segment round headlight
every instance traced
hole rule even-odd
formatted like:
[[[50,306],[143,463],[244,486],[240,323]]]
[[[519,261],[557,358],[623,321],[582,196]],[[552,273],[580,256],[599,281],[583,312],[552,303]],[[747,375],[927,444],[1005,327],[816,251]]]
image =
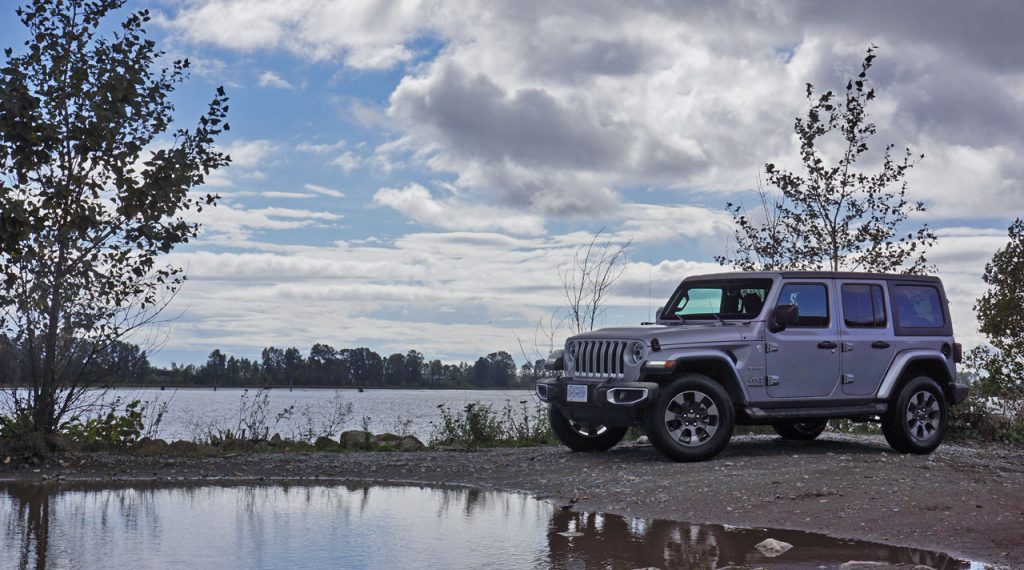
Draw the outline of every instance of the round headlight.
[[[566,343],[565,353],[564,353],[568,360],[574,361],[577,353],[577,343],[573,342]]]
[[[634,342],[631,347],[630,354],[631,359],[633,365],[643,362],[646,356],[646,348],[644,344],[640,342]]]

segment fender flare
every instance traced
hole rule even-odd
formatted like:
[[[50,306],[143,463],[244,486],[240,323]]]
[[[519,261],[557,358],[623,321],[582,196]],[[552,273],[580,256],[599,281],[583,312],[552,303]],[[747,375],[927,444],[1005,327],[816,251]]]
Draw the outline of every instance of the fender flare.
[[[679,363],[677,370],[685,370],[685,363],[695,361],[713,361],[723,366],[729,373],[729,377],[720,379],[723,386],[730,392],[734,391],[740,395],[740,400],[735,402],[734,405],[745,405],[750,399],[746,386],[740,380],[740,376],[733,360],[724,353],[716,350],[686,350],[669,354],[664,360],[674,360]]]
[[[896,355],[889,367],[885,375],[877,393],[877,398],[881,400],[887,400],[906,368],[913,363],[925,360],[938,361],[945,368],[949,368],[946,359],[940,351],[932,349],[910,349]],[[941,382],[945,379],[935,379]]]

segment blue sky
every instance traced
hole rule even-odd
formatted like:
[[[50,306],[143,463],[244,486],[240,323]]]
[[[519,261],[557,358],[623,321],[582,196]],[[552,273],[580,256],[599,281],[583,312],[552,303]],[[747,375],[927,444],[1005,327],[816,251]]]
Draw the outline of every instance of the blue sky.
[[[187,268],[190,279],[168,312],[175,318],[141,341],[162,345],[153,362],[201,362],[213,347],[255,358],[263,346],[368,346],[383,353],[413,348],[445,360],[469,359],[496,350],[508,350],[522,360],[516,335],[543,351],[548,343],[534,332],[562,304],[558,273],[599,228],[618,243],[632,238],[625,270],[604,317],[605,324],[638,323],[688,274],[717,270],[712,258],[728,249],[731,229],[725,201],[754,205],[752,190],[766,161],[792,166],[797,156],[791,121],[803,111],[803,83],[839,89],[873,42],[881,49],[872,77],[880,95],[871,112],[880,129],[873,146],[894,143],[928,155],[911,174],[910,195],[927,203],[926,220],[941,236],[931,254],[950,290],[958,335],[969,344],[979,340],[970,306],[983,289],[979,276],[1014,216],[1024,213],[1024,168],[1020,164],[1024,118],[1024,60],[1006,55],[1023,53],[1019,6],[1009,2],[961,8],[959,2],[933,2],[927,13],[886,2],[864,4],[712,2],[661,3],[577,2],[332,2],[321,0],[160,0],[128,3],[128,9],[150,8],[155,17],[148,30],[170,57],[193,60],[192,79],[176,92],[177,118],[184,126],[195,120],[219,84],[231,96],[230,131],[221,144],[235,161],[208,182],[224,201],[199,217],[205,227],[201,238],[169,257]],[[0,21],[0,45],[18,47],[24,36],[9,4]]]

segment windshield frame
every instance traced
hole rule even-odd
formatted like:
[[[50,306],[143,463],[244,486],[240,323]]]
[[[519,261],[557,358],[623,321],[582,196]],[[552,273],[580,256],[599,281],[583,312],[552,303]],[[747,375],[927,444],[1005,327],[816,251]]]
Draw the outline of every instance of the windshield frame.
[[[685,280],[680,283],[658,315],[659,320],[669,322],[683,323],[690,320],[699,321],[715,321],[722,320],[745,321],[757,320],[765,310],[776,284],[776,280],[769,277],[722,277],[703,279]],[[741,288],[765,288],[765,296],[760,312],[755,315],[736,313],[696,313],[688,315],[676,315],[672,310],[677,309],[685,292],[695,288],[712,288],[737,285]]]

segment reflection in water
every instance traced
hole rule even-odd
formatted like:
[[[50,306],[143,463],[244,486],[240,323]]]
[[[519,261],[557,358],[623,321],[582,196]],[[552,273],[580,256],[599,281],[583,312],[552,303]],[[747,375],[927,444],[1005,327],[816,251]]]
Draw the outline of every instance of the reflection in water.
[[[339,486],[293,486],[177,487],[137,486],[129,488],[74,487],[64,488],[17,485],[0,489],[0,568],[292,568],[622,568],[718,568],[729,564],[785,568],[813,568],[834,566],[850,560],[869,560],[897,564],[922,564],[940,569],[968,567],[967,563],[936,553],[853,541],[840,541],[808,533],[731,528],[631,518],[561,509],[524,495],[461,489],[357,485]],[[796,545],[777,559],[765,558],[753,546],[768,536]]]

